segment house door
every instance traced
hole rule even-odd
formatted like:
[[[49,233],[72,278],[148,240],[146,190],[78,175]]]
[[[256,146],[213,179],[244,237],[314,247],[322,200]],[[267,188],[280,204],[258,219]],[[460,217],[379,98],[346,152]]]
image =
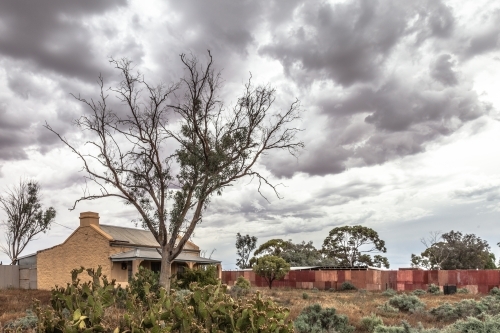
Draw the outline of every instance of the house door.
[[[151,262],[151,270],[154,272],[160,272],[161,270],[161,262],[159,261],[157,262]]]

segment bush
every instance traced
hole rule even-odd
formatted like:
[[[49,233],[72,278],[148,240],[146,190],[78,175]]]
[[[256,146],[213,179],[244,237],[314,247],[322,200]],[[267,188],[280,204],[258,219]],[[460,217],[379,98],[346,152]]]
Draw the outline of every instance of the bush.
[[[391,297],[397,294],[397,292],[393,289],[390,288],[388,289],[383,292],[382,293],[383,296],[389,296]]]
[[[468,294],[469,292],[470,291],[466,288],[465,287],[461,288],[458,288],[457,291],[458,294]]]
[[[483,321],[473,317],[470,317],[466,319],[460,320],[451,325],[447,326],[441,333],[469,333],[489,333],[500,332],[500,315],[492,316],[486,315]]]
[[[361,320],[361,325],[365,330],[369,332],[373,332],[377,326],[383,325],[383,320],[378,316],[372,313],[370,316],[363,317]]]
[[[418,296],[425,295],[427,292],[425,290],[421,289],[417,289],[413,291],[412,294],[416,296]]]
[[[346,281],[341,284],[340,290],[344,291],[349,290],[355,290],[357,289],[350,281]]]
[[[239,298],[247,295],[250,293],[250,289],[248,289],[242,288],[237,285],[234,286],[230,288],[229,293],[233,299],[239,299]]]
[[[237,286],[242,289],[250,290],[251,286],[250,281],[249,281],[242,276],[239,276],[236,281],[235,286]]]
[[[411,325],[407,322],[406,321],[402,321],[402,326],[377,326],[374,331],[374,333],[438,333],[442,332],[438,329],[430,328],[432,329],[426,329],[419,323],[417,327],[415,328],[411,327]]]
[[[400,310],[392,306],[388,303],[386,302],[376,308],[379,310],[388,313],[396,313]]]
[[[320,304],[314,304],[303,309],[295,321],[294,324],[296,332],[300,333],[333,332],[338,332],[349,333],[354,331],[354,327],[349,325],[347,317],[348,316],[336,314],[336,310],[333,308],[322,309]]]
[[[209,265],[200,267],[196,269],[191,269],[187,268],[184,272],[180,273],[178,279],[176,283],[178,289],[189,289],[192,282],[197,282],[198,286],[203,287],[209,285],[216,285],[220,282],[217,277],[217,267],[213,265]]]
[[[497,287],[495,287],[491,289],[489,293],[490,295],[495,296],[500,296],[500,289]]]
[[[329,288],[328,291],[331,292],[335,292],[336,291],[335,288]]]
[[[443,304],[430,310],[429,313],[434,316],[439,320],[448,321],[470,317],[482,318],[486,315],[495,315],[500,313],[500,303],[496,297],[492,296],[486,296],[477,301],[470,299],[465,299],[452,305],[448,303]]]
[[[116,290],[113,280],[110,284],[105,276],[101,276],[100,268],[96,271],[87,270],[93,281],[81,284],[77,277],[83,270],[83,268],[72,273],[73,283],[65,288],[53,289],[51,302],[52,308],[41,307],[39,301],[34,306],[38,318],[37,331],[49,333],[62,332],[125,332],[158,332],[162,331],[181,332],[246,332],[253,331],[264,332],[293,333],[293,324],[286,322],[290,310],[276,305],[271,300],[263,300],[258,293],[247,299],[241,299],[235,303],[227,293],[227,286],[219,284],[202,287],[192,282],[190,291],[182,290],[168,294],[164,288],[160,288],[158,297],[149,291],[149,282],[144,284],[145,301],[141,300],[130,288],[126,294],[126,310],[121,319],[116,322],[116,312],[110,311],[116,304]]]
[[[306,300],[310,297],[309,296],[308,294],[304,292],[302,295],[302,297],[305,301]]]
[[[396,307],[401,311],[409,312],[413,312],[424,309],[425,305],[417,296],[413,295],[402,294],[400,295],[396,295],[389,299],[388,303],[392,306]]]
[[[14,321],[7,322],[5,326],[4,327],[5,332],[14,331],[12,332],[17,332],[31,330],[37,327],[37,324],[38,320],[35,314],[30,309],[26,309],[26,316],[18,319]],[[0,331],[2,331],[1,326],[0,327]]]
[[[437,295],[441,294],[441,290],[440,290],[439,286],[438,286],[434,284],[430,284],[428,287],[427,292],[432,294]]]
[[[319,292],[319,289],[315,287],[314,286],[311,290],[311,292],[315,293]]]

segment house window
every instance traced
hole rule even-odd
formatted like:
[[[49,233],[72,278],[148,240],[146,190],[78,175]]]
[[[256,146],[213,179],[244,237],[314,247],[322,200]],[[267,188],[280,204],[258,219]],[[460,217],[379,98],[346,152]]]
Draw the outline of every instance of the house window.
[[[154,272],[160,272],[161,270],[161,262],[151,262],[151,270]]]

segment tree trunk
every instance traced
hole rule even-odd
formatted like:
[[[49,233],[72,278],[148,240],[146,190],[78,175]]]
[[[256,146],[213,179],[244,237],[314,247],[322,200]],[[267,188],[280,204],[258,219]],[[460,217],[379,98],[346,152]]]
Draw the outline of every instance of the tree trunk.
[[[162,250],[161,268],[160,272],[159,283],[160,286],[165,288],[168,294],[169,292],[170,294],[171,271],[171,264],[172,262],[170,258],[169,252],[170,252],[167,248],[167,246],[164,246]]]

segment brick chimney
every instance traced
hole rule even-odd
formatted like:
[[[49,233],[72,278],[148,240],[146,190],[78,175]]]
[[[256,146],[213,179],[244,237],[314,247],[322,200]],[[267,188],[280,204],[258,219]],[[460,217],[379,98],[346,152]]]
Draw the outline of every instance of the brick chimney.
[[[80,227],[94,225],[98,226],[99,224],[99,214],[95,212],[81,212],[80,215]]]

